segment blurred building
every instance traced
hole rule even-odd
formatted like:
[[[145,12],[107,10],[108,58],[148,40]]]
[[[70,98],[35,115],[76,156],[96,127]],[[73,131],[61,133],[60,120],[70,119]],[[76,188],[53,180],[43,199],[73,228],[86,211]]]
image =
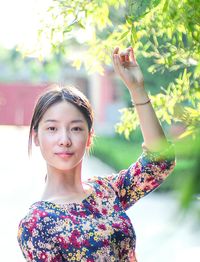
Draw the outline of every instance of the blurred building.
[[[97,133],[114,134],[114,126],[120,119],[119,109],[126,106],[122,98],[122,90],[117,83],[111,68],[107,68],[104,75],[94,74],[88,76],[83,70],[76,71],[74,68],[67,68],[63,74],[61,83],[65,85],[73,85],[81,90],[89,99],[93,107],[95,115],[95,129]],[[33,84],[26,81],[14,81],[11,83],[0,83],[0,125],[8,125],[25,126],[29,125],[35,102],[40,93],[44,91],[51,83],[39,84]]]

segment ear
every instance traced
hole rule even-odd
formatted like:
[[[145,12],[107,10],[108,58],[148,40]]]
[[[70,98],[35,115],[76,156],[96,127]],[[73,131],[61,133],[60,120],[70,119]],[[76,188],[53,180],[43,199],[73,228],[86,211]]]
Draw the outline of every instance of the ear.
[[[33,130],[32,134],[33,138],[33,139],[35,146],[39,146],[38,132],[37,134],[37,132]]]
[[[92,128],[89,134],[87,143],[86,148],[88,148],[89,149],[93,142],[94,133],[94,129]]]

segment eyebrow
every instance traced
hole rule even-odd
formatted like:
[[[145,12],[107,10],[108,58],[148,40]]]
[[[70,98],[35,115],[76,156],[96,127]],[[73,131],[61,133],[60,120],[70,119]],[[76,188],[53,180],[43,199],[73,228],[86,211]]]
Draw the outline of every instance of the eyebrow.
[[[44,121],[45,123],[52,122],[57,123],[60,121],[53,119],[48,119]],[[78,120],[73,120],[69,123],[83,123],[84,121],[80,119],[76,119]]]

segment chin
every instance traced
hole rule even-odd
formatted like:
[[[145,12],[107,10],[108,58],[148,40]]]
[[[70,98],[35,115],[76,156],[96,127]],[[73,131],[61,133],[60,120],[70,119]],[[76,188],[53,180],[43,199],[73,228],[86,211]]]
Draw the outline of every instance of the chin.
[[[52,166],[51,164],[50,170],[51,169],[55,170],[53,171],[64,172],[75,169],[80,165],[80,161],[79,163],[65,164],[56,165]]]

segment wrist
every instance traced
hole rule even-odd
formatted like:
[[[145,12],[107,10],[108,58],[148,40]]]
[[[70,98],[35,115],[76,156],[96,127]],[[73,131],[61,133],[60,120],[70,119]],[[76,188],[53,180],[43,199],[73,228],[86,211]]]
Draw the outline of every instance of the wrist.
[[[132,101],[132,105],[138,107],[136,106],[141,106],[145,105],[149,103],[151,103],[151,99],[149,99],[143,102],[137,103],[135,103],[135,102],[131,100]]]
[[[130,92],[135,91],[137,91],[137,89],[144,89],[144,82],[143,80],[139,81],[140,80],[136,81],[133,81],[129,79],[129,81],[125,81],[124,79],[124,82]]]
[[[149,97],[144,87],[139,87],[137,88],[133,89],[135,90],[128,90],[130,91],[131,99],[134,104],[139,104],[144,103],[149,100]]]

